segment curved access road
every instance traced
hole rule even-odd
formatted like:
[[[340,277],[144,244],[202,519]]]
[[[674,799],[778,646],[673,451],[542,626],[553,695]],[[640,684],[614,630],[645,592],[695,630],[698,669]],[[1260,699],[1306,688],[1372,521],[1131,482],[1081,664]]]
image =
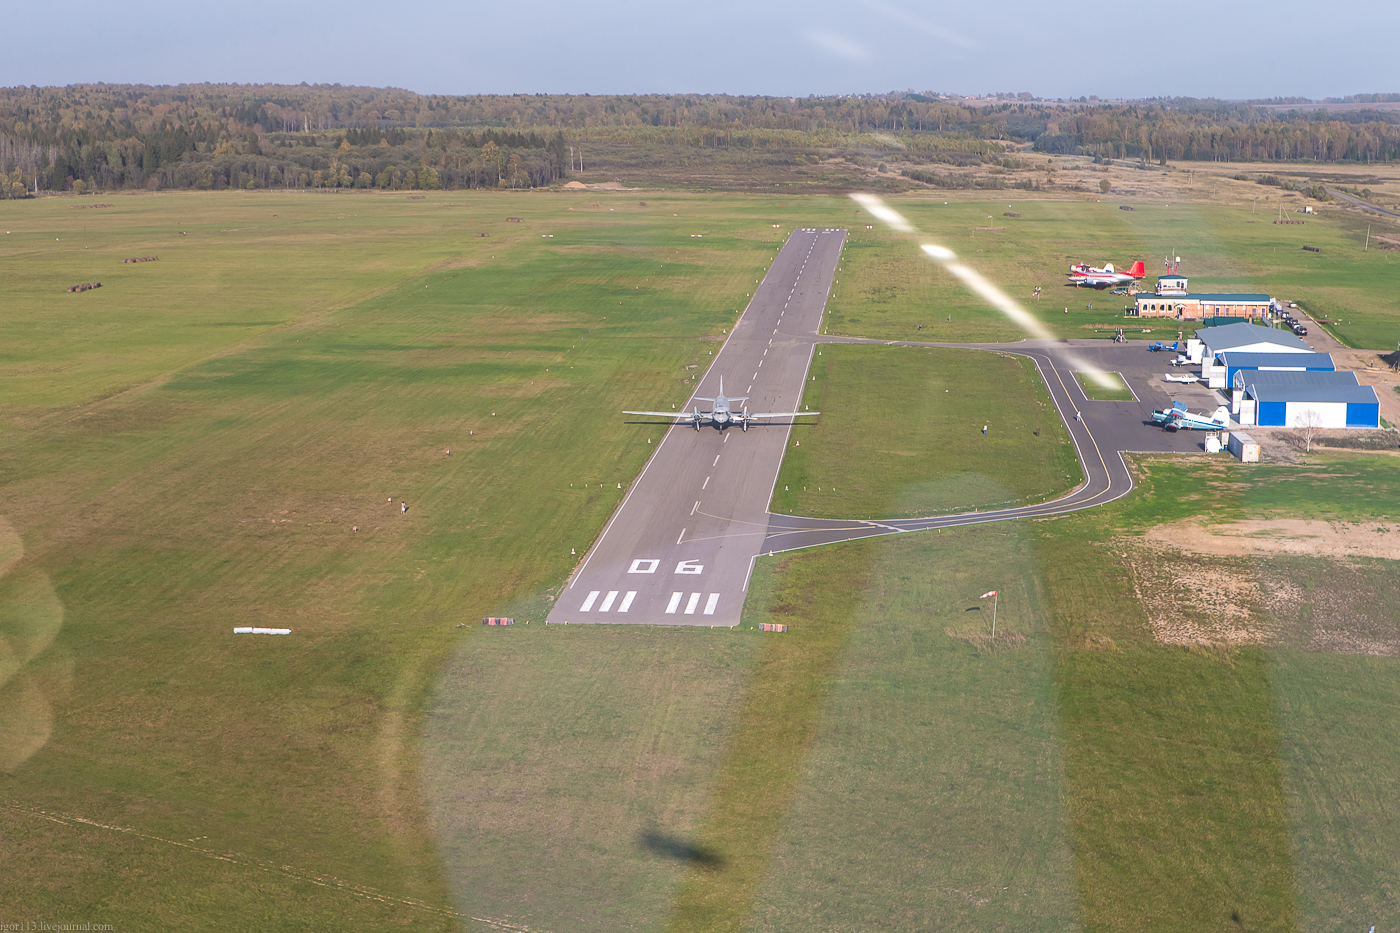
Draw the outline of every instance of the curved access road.
[[[1034,361],[1075,445],[1085,479],[1080,486],[1060,498],[1033,505],[911,519],[879,520],[839,520],[771,514],[763,550],[774,553],[881,535],[1063,514],[1113,502],[1133,489],[1133,480],[1123,455],[1129,452],[1201,453],[1200,432],[1164,432],[1148,425],[1152,409],[1165,407],[1172,396],[1152,373],[1164,363],[1164,354],[1149,354],[1141,344],[1112,344],[1105,341],[1025,341],[1013,344],[949,344],[825,337],[820,342],[963,348],[1023,355]],[[1073,374],[1087,365],[1121,374],[1136,398],[1129,402],[1089,401]],[[1193,392],[1201,396],[1193,407],[1205,407],[1210,401],[1199,388]]]

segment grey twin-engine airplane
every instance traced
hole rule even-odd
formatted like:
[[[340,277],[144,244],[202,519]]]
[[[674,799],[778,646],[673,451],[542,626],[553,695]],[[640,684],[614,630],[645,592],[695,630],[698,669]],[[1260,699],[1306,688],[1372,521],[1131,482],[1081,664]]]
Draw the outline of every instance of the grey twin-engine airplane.
[[[745,405],[736,412],[731,407],[732,403],[745,402],[748,397],[726,397],[723,392],[723,381],[721,376],[718,396],[711,398],[697,397],[697,401],[704,401],[712,403],[711,411],[702,411],[697,405],[692,412],[624,411],[625,414],[663,417],[689,421],[699,430],[703,422],[710,421],[721,431],[731,424],[737,424],[746,432],[749,424],[762,418],[803,416],[821,414],[813,411],[795,412],[774,412],[750,413]]]

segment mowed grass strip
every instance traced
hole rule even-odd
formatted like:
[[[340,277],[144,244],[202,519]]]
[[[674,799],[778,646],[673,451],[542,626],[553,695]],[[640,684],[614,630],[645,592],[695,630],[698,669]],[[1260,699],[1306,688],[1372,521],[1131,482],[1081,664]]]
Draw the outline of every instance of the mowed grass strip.
[[[1283,747],[1299,919],[1303,929],[1393,929],[1400,925],[1400,812],[1394,805],[1400,786],[1400,666],[1393,657],[1341,656],[1276,648],[1271,654],[1280,736]],[[1398,576],[1391,567],[1388,574],[1393,586]]]
[[[708,807],[690,855],[691,865],[665,928],[673,933],[713,933],[742,930],[769,866],[769,857],[802,770],[805,757],[822,714],[832,678],[842,662],[846,641],[859,622],[857,615],[867,583],[873,547],[869,542],[841,546],[839,561],[809,561],[798,558],[760,559],[746,606],[744,628],[752,630],[761,622],[787,623],[790,627],[786,633],[760,633],[765,642],[741,705],[719,769],[712,782]]]
[[[424,786],[435,847],[461,911],[529,929],[585,931],[657,930],[667,921],[676,889],[698,855],[696,839],[710,797],[711,780],[721,760],[762,642],[746,632],[689,628],[606,626],[542,626],[537,619],[531,626],[485,629],[461,645],[434,693],[422,745]]]
[[[1293,892],[1292,852],[1271,666],[1264,648],[1193,650],[1157,643],[1150,634],[1128,570],[1112,548],[1112,537],[1123,510],[1111,505],[1090,515],[1060,518],[1037,533],[1037,546],[1053,615],[1060,725],[1082,924],[1091,930],[1294,929],[1298,919]],[[1156,496],[1170,499],[1185,488],[1157,489]],[[1195,510],[1210,508],[1204,497],[1196,497]]]
[[[875,552],[869,584],[861,596],[856,623],[812,744],[748,927],[754,930],[1073,930],[1078,923],[1073,864],[1063,810],[1062,755],[1057,738],[1053,648],[1041,611],[1037,558],[1023,524],[1000,523],[880,539],[870,544]],[[835,574],[847,557],[844,546],[813,550],[791,558]],[[992,589],[999,590],[995,640],[993,636],[993,600],[978,597]]]
[[[868,519],[920,516],[1009,507],[1047,500],[1077,485],[1083,476],[1072,445],[1032,360],[1014,355],[971,350],[826,344],[815,358],[803,404],[823,413],[817,424],[796,427],[775,488],[772,509],[789,514]]]

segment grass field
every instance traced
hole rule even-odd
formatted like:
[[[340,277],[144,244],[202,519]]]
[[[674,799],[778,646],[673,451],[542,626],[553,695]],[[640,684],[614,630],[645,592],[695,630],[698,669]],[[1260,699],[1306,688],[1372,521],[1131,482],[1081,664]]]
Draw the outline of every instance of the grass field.
[[[1095,400],[1118,401],[1133,401],[1133,393],[1118,373],[1109,373],[1093,376],[1087,373],[1075,372],[1074,377],[1088,398]],[[1103,384],[1105,380],[1112,385]]]
[[[821,422],[810,429],[807,446],[790,448],[778,478],[772,508],[781,513],[868,519],[917,516],[1006,507],[1046,500],[1077,485],[1083,479],[1078,460],[1032,361],[1023,357],[979,351],[827,344],[813,360],[812,378],[804,398],[813,410],[823,411]]]
[[[872,542],[847,549],[827,549],[792,557],[784,573],[799,567],[820,598],[831,570],[852,558],[870,562],[869,583],[853,603],[852,632],[750,923],[755,930],[824,929],[1070,930],[1077,928],[1073,865],[1064,815],[1061,754],[1056,739],[1052,648],[1042,609],[1033,549],[1023,526],[998,525]],[[779,605],[775,618],[789,619],[800,636],[812,617]],[[996,640],[991,639],[991,602],[977,597],[992,588],[1000,589]]]
[[[1186,201],[1167,204],[1137,204],[1134,211],[1118,211],[1116,202],[983,200],[945,203],[943,198],[910,195],[888,199],[925,237],[948,248],[989,277],[1061,337],[1083,337],[1129,324],[1128,337],[1148,339],[1176,338],[1176,322],[1123,318],[1127,298],[1062,286],[1070,263],[1081,261],[1122,266],[1142,257],[1150,277],[1163,273],[1162,256],[1181,256],[1193,291],[1262,292],[1297,302],[1317,317],[1335,322],[1328,327],[1345,345],[1390,350],[1400,338],[1388,284],[1400,274],[1400,252],[1363,248],[1367,222],[1335,211],[1310,219],[1305,226],[1275,226],[1270,215],[1251,213],[1250,207]],[[1020,332],[930,263],[908,260],[916,245],[909,237],[880,228],[854,230],[834,290],[829,323],[831,332],[886,339],[984,342],[1019,339]],[[998,216],[1009,207],[1022,214],[994,232],[976,230],[990,212]],[[1032,298],[1033,287],[1042,286],[1042,298]],[[1304,245],[1317,246],[1321,253],[1302,251]]]
[[[1370,519],[1400,491],[1392,460],[1362,455],[1254,468],[1150,460],[1145,488],[1110,508],[1052,522],[879,540],[760,562],[743,627],[729,631],[540,628],[550,600],[649,454],[645,443],[613,443],[620,409],[682,396],[794,223],[851,227],[831,330],[966,341],[1014,334],[896,238],[865,226],[847,198],[714,197],[658,193],[315,194],[258,193],[109,196],[113,209],[72,211],[72,198],[8,203],[0,260],[5,379],[0,390],[0,904],[51,920],[161,929],[225,916],[250,929],[518,926],[534,929],[1278,928],[1394,923],[1394,659],[1308,652],[1291,645],[1193,651],[1154,642],[1114,540],[1190,514]],[[1077,481],[1073,460],[1024,360],[967,352],[840,346],[815,358],[825,431],[785,464],[781,485],[824,488],[774,503],[822,514],[896,514],[1045,498]],[[910,200],[898,207],[998,281],[1119,254],[1165,240],[1241,285],[1271,268],[1305,288],[1342,278],[1362,334],[1394,326],[1385,302],[1391,254],[1363,253],[1366,273],[1344,278],[1344,226],[1247,227],[1236,209],[1191,204],[1126,212],[1090,203],[1020,204],[1026,227],[955,241],[996,204]],[[1347,572],[1306,560],[1284,570],[1321,591],[1343,579],[1383,606],[1395,579],[1389,561]],[[1327,250],[1293,273],[1267,263],[1268,239],[1303,232]],[[1039,312],[1066,336],[1085,334],[1086,312],[1055,313]],[[1001,588],[996,644],[977,595]],[[292,628],[288,638],[233,637],[236,624]],[[866,456],[842,459],[850,412]],[[522,624],[485,631],[475,621],[504,612]],[[894,289],[876,312],[860,296],[885,283]],[[753,631],[767,619],[791,624],[785,636]],[[917,405],[905,423],[872,414]],[[68,295],[66,285],[96,279],[104,288]]]
[[[431,232],[395,247],[393,233],[426,208],[403,198],[227,197],[130,198],[132,217],[106,216],[101,242],[88,217],[90,250],[60,259],[15,247],[0,262],[21,272],[7,319],[9,353],[50,374],[5,381],[7,426],[0,440],[4,514],[24,552],[7,579],[20,636],[34,648],[24,671],[6,678],[3,721],[37,754],[6,769],[6,800],[178,841],[201,837],[215,853],[288,866],[444,906],[449,903],[419,791],[417,733],[428,690],[463,635],[454,625],[500,611],[541,612],[543,592],[563,578],[646,457],[648,447],[595,442],[627,404],[685,392],[689,374],[741,306],[779,233],[725,210],[681,220],[657,205],[650,217],[570,216],[576,203],[444,196]],[[157,915],[174,924],[231,881],[206,854],[161,850],[188,863],[179,872],[148,871],[149,838],[82,829],[83,854],[38,858],[54,825],[13,810],[4,822],[31,844],[8,847],[1,902],[47,911],[89,905],[117,924]],[[286,905],[287,927],[318,918],[438,917],[281,875],[263,875],[262,902]],[[19,203],[34,216],[11,227],[75,235],[67,203]],[[292,639],[233,639],[231,627],[244,624],[292,627]],[[142,352],[73,337],[94,320]],[[209,262],[240,273],[217,289],[200,292]],[[62,291],[70,278],[95,279],[105,287],[75,296]],[[274,214],[302,231],[272,237],[260,226]],[[161,262],[122,266],[121,256],[156,253]],[[254,915],[241,894],[226,901],[232,915]],[[154,237],[162,219],[190,235]]]
[[[846,654],[751,925],[756,929],[851,928],[852,913],[877,927],[1071,928],[1102,930],[1389,928],[1400,920],[1392,898],[1400,856],[1391,820],[1397,761],[1391,734],[1400,669],[1393,657],[1358,657],[1275,646],[1168,646],[1152,638],[1119,542],[1161,522],[1199,515],[1220,519],[1299,514],[1348,522],[1375,515],[1364,504],[1395,495],[1400,470],[1390,458],[1313,459],[1313,469],[1146,460],[1141,491],[1109,507],[1022,528],[991,527],[867,542],[859,554],[829,547],[788,558],[818,594],[825,575],[850,562],[872,566]],[[1245,579],[1282,575],[1309,590],[1320,608],[1355,587],[1374,624],[1394,627],[1393,603],[1400,580],[1392,561],[1370,562],[1360,578],[1327,559],[1273,558],[1238,569]],[[991,644],[976,595],[999,585],[1014,650]],[[1064,810],[1016,784],[1031,773],[1037,790],[1056,790]],[[1035,719],[1037,689],[1048,690],[1054,723]],[[800,625],[811,616],[791,606],[773,616]],[[1011,838],[1014,855],[994,844]]]

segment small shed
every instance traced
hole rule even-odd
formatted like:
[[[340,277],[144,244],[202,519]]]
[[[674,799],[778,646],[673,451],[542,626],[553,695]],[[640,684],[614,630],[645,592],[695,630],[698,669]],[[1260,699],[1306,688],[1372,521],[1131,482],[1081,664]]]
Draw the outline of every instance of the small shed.
[[[1230,433],[1228,441],[1228,451],[1234,455],[1243,463],[1258,463],[1260,456],[1260,444],[1254,440],[1248,435],[1237,431]]]

